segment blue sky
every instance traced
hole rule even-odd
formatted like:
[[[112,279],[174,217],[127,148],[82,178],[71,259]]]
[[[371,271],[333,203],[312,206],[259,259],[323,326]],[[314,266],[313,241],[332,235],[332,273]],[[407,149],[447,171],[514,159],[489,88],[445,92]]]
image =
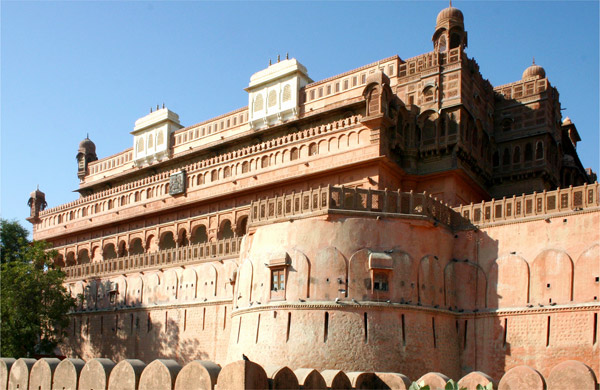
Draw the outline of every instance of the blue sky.
[[[187,126],[247,105],[246,87],[252,74],[266,67],[269,60],[288,52],[306,66],[312,79],[320,80],[396,54],[405,59],[433,50],[431,40],[437,13],[448,5],[446,1],[258,2],[23,2],[1,1],[1,214],[3,218],[17,219],[29,228],[27,201],[29,194],[39,184],[51,208],[77,198],[76,155],[78,144],[88,133],[96,145],[99,159],[131,147],[134,121],[148,113],[151,106],[164,103],[179,115],[183,125]],[[454,1],[454,6],[463,11],[469,43],[467,53],[479,63],[482,74],[495,86],[516,81],[535,55],[536,63],[544,67],[551,84],[559,89],[564,115],[574,120],[583,140],[577,148],[583,164],[598,171],[599,121],[599,1],[484,1]]]

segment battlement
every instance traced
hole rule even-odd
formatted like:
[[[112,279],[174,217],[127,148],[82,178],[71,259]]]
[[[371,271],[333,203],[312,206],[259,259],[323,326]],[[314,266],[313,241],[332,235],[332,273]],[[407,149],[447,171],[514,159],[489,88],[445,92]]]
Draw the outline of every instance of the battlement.
[[[75,388],[78,383],[80,389],[128,388],[135,383],[135,388],[144,389],[206,390],[219,389],[241,390],[246,389],[266,390],[275,389],[408,389],[413,381],[421,387],[428,386],[432,389],[444,389],[451,378],[439,372],[431,372],[412,378],[400,373],[371,371],[355,371],[351,372],[334,369],[291,368],[286,366],[259,365],[244,356],[246,360],[233,361],[223,366],[207,360],[195,360],[182,364],[173,359],[157,359],[147,364],[139,359],[126,359],[116,363],[106,358],[97,358],[86,361],[76,358],[68,358],[61,361],[55,358],[29,359],[0,358],[0,389]],[[506,372],[499,381],[482,372],[474,371],[454,380],[460,389],[475,390],[480,385],[487,389],[508,389],[519,388],[531,390],[560,389],[596,389],[597,379],[590,367],[577,360],[564,360],[554,366],[548,375],[543,375],[533,368],[526,365],[517,366]]]

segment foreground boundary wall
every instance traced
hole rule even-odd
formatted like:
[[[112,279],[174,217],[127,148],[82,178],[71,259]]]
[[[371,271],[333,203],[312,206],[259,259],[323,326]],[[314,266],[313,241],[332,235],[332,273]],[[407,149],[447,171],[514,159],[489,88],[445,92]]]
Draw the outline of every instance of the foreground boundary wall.
[[[346,372],[338,370],[327,370],[319,371],[309,368],[300,368],[293,370],[288,367],[263,366],[248,360],[235,361],[223,367],[210,361],[194,360],[182,366],[172,359],[157,359],[148,364],[136,359],[126,359],[116,364],[110,359],[96,358],[84,363],[79,359],[65,359],[59,362],[57,358],[27,359],[0,358],[0,389],[33,389],[37,390],[54,389],[171,389],[180,390],[208,389],[213,390],[234,389],[408,389],[413,380],[422,386],[429,385],[431,390],[442,389],[451,378],[442,373],[432,372],[417,378],[409,378],[401,373],[359,372]],[[589,366],[576,360],[567,360],[555,365],[546,377],[531,367],[523,365],[515,367],[506,372],[497,383],[485,373],[474,371],[461,378],[453,378],[461,388],[476,390],[477,385],[493,384],[493,388],[502,390],[517,389],[544,390],[585,389],[600,390],[595,374]]]

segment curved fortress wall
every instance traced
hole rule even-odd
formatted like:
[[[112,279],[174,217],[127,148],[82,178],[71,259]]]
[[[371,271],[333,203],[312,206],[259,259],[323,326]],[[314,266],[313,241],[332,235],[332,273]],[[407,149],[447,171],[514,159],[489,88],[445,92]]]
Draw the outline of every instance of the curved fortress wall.
[[[211,359],[222,364],[240,359],[243,354],[262,364],[325,369],[396,371],[415,377],[434,370],[453,377],[478,369],[498,378],[511,367],[527,363],[547,376],[549,369],[567,357],[579,357],[598,373],[598,298],[600,291],[596,276],[600,259],[598,232],[589,232],[589,226],[600,223],[598,211],[587,210],[566,215],[493,224],[474,230],[452,230],[434,220],[412,216],[364,215],[333,213],[266,224],[250,223],[249,233],[241,243],[239,255],[231,259],[184,266],[173,265],[138,275],[117,276],[93,282],[79,281],[74,284],[84,291],[113,283],[122,284],[129,302],[117,312],[109,299],[96,302],[96,309],[87,313],[84,306],[73,317],[64,353],[87,358],[100,355],[115,358],[134,357],[146,360],[176,355],[180,360]]]

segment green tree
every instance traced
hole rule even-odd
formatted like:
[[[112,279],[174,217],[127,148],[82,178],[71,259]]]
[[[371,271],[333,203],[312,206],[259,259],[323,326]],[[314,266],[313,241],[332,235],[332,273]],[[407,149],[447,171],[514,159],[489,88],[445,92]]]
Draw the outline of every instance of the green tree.
[[[0,253],[1,263],[18,260],[19,258],[22,247],[28,244],[28,231],[17,222],[15,221],[9,221],[2,219],[0,222],[0,238],[1,248]]]
[[[36,354],[51,354],[62,337],[62,331],[68,324],[67,313],[74,307],[75,302],[63,285],[65,275],[59,268],[55,267],[51,259],[56,255],[55,251],[49,250],[49,244],[42,241],[30,242],[27,238],[27,232],[18,222],[1,220],[1,236],[0,249],[3,253],[1,266],[0,303],[1,325],[0,331],[2,356],[24,357]]]

